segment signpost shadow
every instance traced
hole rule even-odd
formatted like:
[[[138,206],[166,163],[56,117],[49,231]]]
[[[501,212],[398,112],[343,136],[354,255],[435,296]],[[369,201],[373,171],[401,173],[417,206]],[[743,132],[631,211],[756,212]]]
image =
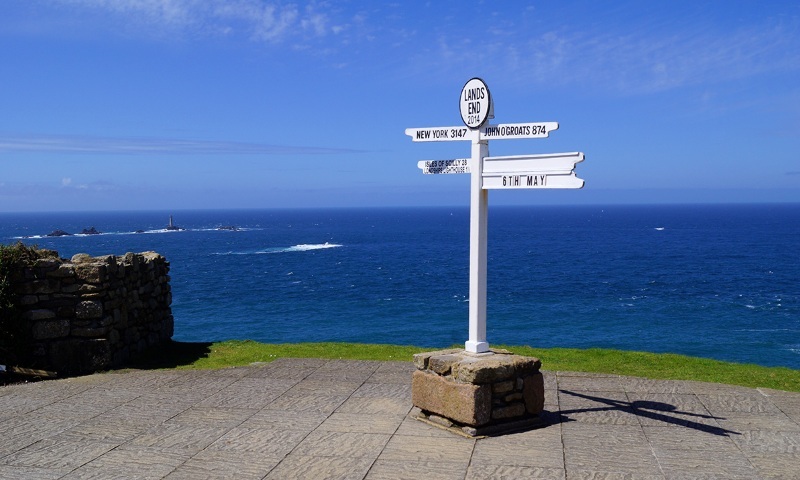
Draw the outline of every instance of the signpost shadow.
[[[556,424],[577,421],[569,417],[570,414],[610,411],[619,411],[631,413],[639,417],[647,418],[670,424],[684,427],[718,436],[742,435],[741,433],[716,426],[698,422],[670,415],[670,414],[694,417],[698,419],[716,420],[725,418],[714,416],[681,411],[673,405],[661,402],[643,401],[628,402],[560,389],[559,392],[607,405],[607,406],[580,408],[543,413],[543,420],[549,424]]]

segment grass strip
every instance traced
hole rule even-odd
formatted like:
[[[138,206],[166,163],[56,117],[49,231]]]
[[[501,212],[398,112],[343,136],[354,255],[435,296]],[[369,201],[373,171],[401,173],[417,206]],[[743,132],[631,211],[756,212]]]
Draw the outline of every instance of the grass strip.
[[[750,364],[742,364],[674,354],[663,354],[605,349],[532,348],[527,346],[498,346],[493,347],[507,349],[516,354],[541,358],[544,370],[615,374],[655,379],[690,380],[800,392],[800,370],[778,367],[767,367]],[[409,346],[345,343],[317,343],[269,344],[246,340],[231,340],[212,343],[195,343],[173,342],[143,355],[129,365],[133,368],[214,369],[272,361],[279,357],[396,361],[412,361],[413,354],[434,349]]]

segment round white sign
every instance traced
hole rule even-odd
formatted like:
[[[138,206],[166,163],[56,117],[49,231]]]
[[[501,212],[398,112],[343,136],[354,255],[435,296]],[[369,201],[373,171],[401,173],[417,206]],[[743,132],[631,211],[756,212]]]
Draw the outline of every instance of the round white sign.
[[[465,125],[472,129],[478,129],[485,123],[489,116],[491,103],[491,97],[488,87],[482,79],[476,77],[469,80],[462,89],[460,99],[460,111],[462,119]]]

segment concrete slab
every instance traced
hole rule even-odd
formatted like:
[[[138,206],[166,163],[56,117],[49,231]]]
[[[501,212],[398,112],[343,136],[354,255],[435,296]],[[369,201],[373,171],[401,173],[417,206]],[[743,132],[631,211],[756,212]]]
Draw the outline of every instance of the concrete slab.
[[[372,466],[368,474],[365,478],[368,480],[401,480],[414,479],[437,480],[464,480],[467,467],[463,462],[408,462],[378,459]]]
[[[528,431],[478,439],[466,438],[414,419],[411,398],[412,362],[355,362],[314,359],[279,359],[272,363],[212,371],[131,371],[0,387],[0,479],[87,479],[142,478],[195,479],[232,478],[255,479],[305,479],[309,478],[374,479],[627,479],[796,478],[800,458],[800,394],[697,382],[667,381],[574,372],[545,372],[546,406],[544,425]]]

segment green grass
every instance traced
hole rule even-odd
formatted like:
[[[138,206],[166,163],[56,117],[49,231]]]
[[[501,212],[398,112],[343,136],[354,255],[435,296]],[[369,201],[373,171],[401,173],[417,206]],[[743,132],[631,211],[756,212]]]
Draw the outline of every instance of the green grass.
[[[574,371],[615,374],[660,379],[691,380],[800,392],[800,370],[785,368],[732,363],[673,354],[660,354],[602,349],[569,349],[561,348],[539,349],[527,347],[497,345],[493,347],[507,349],[516,354],[541,358],[544,370]],[[231,341],[213,343],[187,343],[173,342],[166,348],[162,347],[144,355],[129,366],[137,368],[213,369],[246,365],[256,362],[268,362],[282,357],[398,361],[412,361],[413,354],[433,349],[408,346],[338,343],[265,344],[252,341]]]

